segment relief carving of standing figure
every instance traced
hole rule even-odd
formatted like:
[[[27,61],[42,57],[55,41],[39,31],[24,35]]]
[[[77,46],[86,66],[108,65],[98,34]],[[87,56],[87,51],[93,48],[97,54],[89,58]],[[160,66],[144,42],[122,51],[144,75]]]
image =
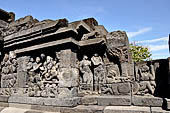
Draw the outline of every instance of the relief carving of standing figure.
[[[96,53],[95,53],[93,57],[91,59],[92,62],[95,67],[94,68],[94,83],[98,84],[99,83],[103,83],[105,80],[105,76],[103,75],[105,75],[104,71],[102,58]]]
[[[80,63],[80,71],[82,72],[83,76],[83,82],[89,84],[93,84],[93,75],[90,68],[91,64],[91,61],[89,61],[87,56],[85,55],[84,54],[83,59]]]

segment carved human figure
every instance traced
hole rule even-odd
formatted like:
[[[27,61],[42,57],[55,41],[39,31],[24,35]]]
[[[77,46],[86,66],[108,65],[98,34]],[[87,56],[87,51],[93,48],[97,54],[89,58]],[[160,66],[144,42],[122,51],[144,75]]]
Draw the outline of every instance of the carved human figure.
[[[53,66],[53,62],[52,57],[48,56],[47,55],[46,60],[44,63],[44,66],[46,70],[50,70]]]
[[[148,92],[152,94],[153,94],[156,86],[155,79],[155,75],[153,65],[150,65],[150,69],[152,70],[149,70],[149,67],[146,65],[142,65],[140,69],[139,67],[140,80],[139,84],[140,86],[139,91],[143,91],[144,93],[148,93]]]
[[[117,75],[115,70],[110,70],[107,75],[106,79],[107,83],[112,83],[116,82],[116,77]]]
[[[104,94],[108,94],[113,95],[113,93],[112,86],[109,84],[100,84],[102,85],[101,88],[101,93]]]
[[[6,87],[11,88],[15,86],[17,78],[16,74],[17,70],[17,65],[16,54],[12,51],[10,51],[9,54],[5,54],[5,55],[2,62],[1,63],[2,68],[1,77],[1,84],[2,86],[0,87]]]
[[[34,58],[33,60],[33,58],[30,58],[29,61],[26,66],[26,68],[29,72],[33,67]]]
[[[96,53],[95,53],[93,57],[92,56],[91,60],[94,66],[94,83],[98,84],[99,83],[103,83],[105,80],[105,75],[104,71],[102,58]]]
[[[91,64],[91,61],[89,61],[87,56],[85,55],[84,54],[83,59],[80,63],[80,70],[83,75],[83,82],[89,84],[93,84],[93,76],[92,72],[90,68]]]

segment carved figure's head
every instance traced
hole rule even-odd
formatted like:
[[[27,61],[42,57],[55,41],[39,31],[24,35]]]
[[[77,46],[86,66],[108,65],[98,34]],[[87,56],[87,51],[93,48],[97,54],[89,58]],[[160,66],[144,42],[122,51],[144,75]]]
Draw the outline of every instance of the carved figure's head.
[[[40,61],[40,57],[36,57],[36,63],[39,63]]]
[[[87,60],[88,58],[85,54],[83,57],[83,60]]]
[[[149,71],[149,67],[146,65],[142,65],[141,67],[141,71],[144,72],[148,72]]]
[[[52,59],[50,56],[47,56],[46,61],[48,63],[50,63]]]
[[[45,54],[43,53],[39,56],[43,59],[45,58]]]
[[[12,59],[16,58],[16,53],[14,51],[10,51],[9,54],[9,58]]]
[[[93,55],[96,57],[100,56],[96,53]]]
[[[7,62],[9,58],[9,55],[7,54],[5,54],[3,61],[3,62]]]

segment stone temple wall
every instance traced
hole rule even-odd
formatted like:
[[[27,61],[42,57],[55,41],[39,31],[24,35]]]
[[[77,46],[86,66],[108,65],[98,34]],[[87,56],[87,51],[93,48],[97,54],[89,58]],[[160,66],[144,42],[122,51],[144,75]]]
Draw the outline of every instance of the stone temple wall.
[[[15,20],[14,13],[9,13],[0,9],[0,13],[3,11],[0,22],[0,38],[1,36],[0,44],[1,60],[0,93],[0,102],[10,105],[11,103],[16,104],[23,104],[45,106],[52,107],[50,106],[60,107],[61,112],[75,112],[81,106],[85,105],[90,107],[89,110],[93,108],[98,107],[94,110],[101,108],[99,111],[107,113],[115,112],[115,110],[120,110],[120,108],[114,106],[126,106],[125,112],[131,111],[134,112],[141,112],[140,107],[144,107],[147,112],[153,112],[157,108],[160,110],[164,109],[168,110],[169,108],[170,87],[169,78],[169,59],[158,60],[136,63],[133,62],[129,48],[129,42],[125,31],[117,31],[109,32],[93,18],[90,18],[69,23],[67,19],[47,20],[39,21],[31,16],[28,16]],[[134,109],[130,106],[140,106]],[[112,107],[105,110],[106,106],[110,106]],[[62,108],[64,107],[70,107],[68,108]]]

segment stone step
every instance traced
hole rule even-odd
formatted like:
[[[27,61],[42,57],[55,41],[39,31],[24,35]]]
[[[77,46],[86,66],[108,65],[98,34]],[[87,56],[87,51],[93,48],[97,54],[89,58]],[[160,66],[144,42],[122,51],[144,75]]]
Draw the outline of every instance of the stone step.
[[[103,96],[99,96],[95,95],[97,96],[93,95],[94,96],[88,95],[90,96],[85,96],[81,98],[81,103],[79,104],[86,105],[94,105],[105,106],[114,105],[112,106],[117,105],[124,106],[124,105],[128,106],[129,105],[130,107],[131,103],[131,97],[129,96],[107,96],[109,95]]]
[[[104,113],[170,113],[170,111],[161,110],[163,109],[160,107],[146,107],[132,106],[107,106],[106,108],[105,106]]]
[[[0,113],[53,113],[55,112],[53,112],[41,111],[40,111],[28,109],[24,109],[11,107],[5,107],[7,108],[0,109]],[[55,113],[59,113],[60,112],[56,112]]]
[[[83,97],[64,98],[51,98],[33,97],[29,97],[9,96],[11,97],[0,96],[0,106],[2,102],[3,103],[6,104],[5,108],[7,105],[9,103],[28,104],[31,105],[44,105],[49,106],[66,107],[75,107],[78,105],[91,105],[108,106],[130,106],[132,105],[137,106],[154,107],[162,107],[163,105],[163,99],[158,97],[145,96],[141,96],[119,95],[101,95],[103,96],[97,95],[87,95]],[[169,106],[170,106],[169,103],[170,103],[168,99],[167,102],[167,106]],[[170,107],[168,108],[169,109]]]
[[[162,107],[163,105],[163,99],[158,97],[143,96],[132,96],[132,105],[136,106],[140,106],[153,107]]]
[[[170,111],[161,110],[163,109],[160,107],[149,107],[133,106],[104,106],[90,105],[88,106],[84,105],[80,105],[72,108],[68,107],[64,107],[56,108],[51,109],[51,106],[33,106],[38,108],[31,108],[29,109],[28,107],[24,108],[16,108],[16,106],[10,107],[0,107],[0,113],[170,113]],[[39,109],[40,110],[35,110],[35,109]],[[24,107],[23,105],[22,107]]]

